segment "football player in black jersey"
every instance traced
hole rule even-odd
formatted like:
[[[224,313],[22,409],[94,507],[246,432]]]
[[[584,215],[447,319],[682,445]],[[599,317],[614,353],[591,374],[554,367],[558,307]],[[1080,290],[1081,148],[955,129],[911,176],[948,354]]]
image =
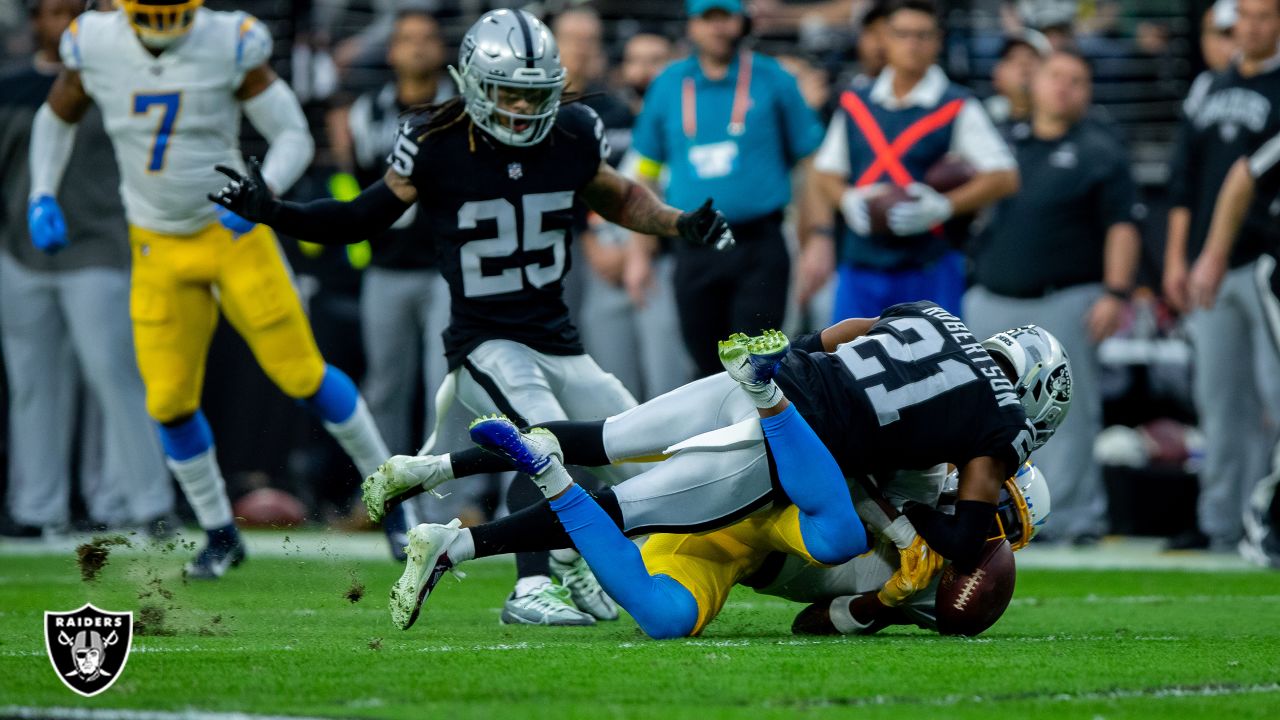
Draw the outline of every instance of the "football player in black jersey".
[[[658,201],[653,194],[609,168],[602,121],[583,104],[560,101],[566,78],[552,33],[528,12],[506,9],[489,12],[472,26],[461,45],[458,67],[451,69],[461,93],[458,98],[409,116],[397,136],[386,177],[349,202],[323,200],[300,205],[274,199],[252,162],[247,177],[223,167],[231,182],[211,199],[252,221],[265,223],[288,235],[325,244],[350,243],[386,229],[415,201],[437,248],[438,266],[451,288],[451,321],[443,336],[450,374],[444,385],[473,415],[501,412],[524,423],[605,418],[636,405],[626,389],[585,354],[561,295],[575,202],[581,200],[609,221],[643,234],[681,237],[691,243],[725,249],[733,244],[732,232],[710,200],[696,211],[683,213]],[[503,622],[542,624],[588,624],[617,615],[580,557],[571,552],[547,561],[546,556],[517,558],[521,579],[503,609]],[[365,482],[366,497],[392,496],[443,470],[433,460],[398,455]],[[578,609],[548,579],[548,570],[556,570]],[[633,472],[603,467],[605,482],[618,482]],[[511,490],[533,502],[540,498],[526,482]],[[371,503],[371,516],[381,516],[382,502]]]
[[[521,436],[525,461],[511,462],[475,448],[437,458],[452,469],[449,475],[525,467],[555,468],[561,463],[600,466],[622,461],[667,457],[665,462],[593,498],[626,535],[702,532],[724,527],[746,517],[774,511],[795,499],[778,472],[750,394],[738,388],[759,383],[761,393],[781,390],[817,435],[845,477],[886,476],[903,470],[925,470],[947,462],[959,468],[960,479],[954,515],[941,514],[922,503],[905,509],[910,522],[932,548],[964,569],[975,565],[993,520],[1000,486],[1058,427],[1069,408],[1071,385],[1067,354],[1051,334],[1033,326],[1015,329],[979,342],[961,321],[933,303],[919,302],[889,307],[879,319],[848,319],[818,334],[798,339],[782,357],[770,378],[754,379],[744,369],[704,378],[602,422],[554,422]],[[541,504],[503,519],[466,530],[424,524],[411,533],[411,549],[417,539],[425,551],[410,554],[406,598],[423,598],[445,567],[470,558],[514,551],[569,546],[570,539],[551,505]],[[431,490],[446,478],[442,474],[424,481],[422,487]],[[904,557],[923,548],[903,546]],[[395,619],[412,621],[407,611]]]

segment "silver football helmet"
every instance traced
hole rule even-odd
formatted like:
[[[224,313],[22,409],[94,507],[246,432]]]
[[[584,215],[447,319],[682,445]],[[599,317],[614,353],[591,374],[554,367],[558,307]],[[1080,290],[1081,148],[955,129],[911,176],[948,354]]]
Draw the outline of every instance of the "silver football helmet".
[[[1037,449],[1045,444],[1065,419],[1071,403],[1072,382],[1069,359],[1065,350],[1057,339],[1046,330],[1034,325],[1028,325],[999,333],[983,341],[982,346],[992,354],[1006,360],[1013,369],[1016,377],[1009,378],[1024,409],[1035,430],[1031,449]]]
[[[515,146],[531,146],[543,141],[555,122],[566,77],[553,34],[542,22],[525,10],[501,9],[487,12],[468,30],[461,43],[458,66],[448,68],[465,102],[466,110],[476,125],[504,144]]]

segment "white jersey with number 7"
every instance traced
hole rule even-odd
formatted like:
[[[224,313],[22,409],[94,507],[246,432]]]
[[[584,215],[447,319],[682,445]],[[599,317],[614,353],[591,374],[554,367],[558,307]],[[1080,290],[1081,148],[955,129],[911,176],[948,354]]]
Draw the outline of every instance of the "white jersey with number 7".
[[[244,168],[238,144],[241,109],[235,95],[247,72],[269,60],[273,43],[269,32],[259,21],[244,12],[219,12],[200,8],[186,37],[155,57],[141,43],[122,11],[83,13],[63,35],[59,52],[67,69],[78,71],[85,91],[99,107],[119,165],[122,195],[129,223],[157,232],[179,235],[193,234],[215,221],[214,207],[205,195],[222,187],[226,179],[212,168],[218,164]]]

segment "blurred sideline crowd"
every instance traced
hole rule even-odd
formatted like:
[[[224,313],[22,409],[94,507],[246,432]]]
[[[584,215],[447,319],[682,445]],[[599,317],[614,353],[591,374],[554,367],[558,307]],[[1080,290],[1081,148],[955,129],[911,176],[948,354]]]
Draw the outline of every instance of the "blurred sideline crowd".
[[[1241,52],[1275,75],[1280,2],[1269,0],[955,0],[932,2],[736,0],[549,0],[524,7],[549,20],[571,85],[603,119],[614,165],[667,191],[668,201],[714,194],[740,238],[736,256],[710,259],[666,239],[636,237],[595,217],[585,217],[575,239],[566,290],[588,353],[642,401],[717,369],[713,343],[768,307],[788,332],[817,329],[840,317],[871,316],[891,303],[929,297],[962,316],[979,337],[1017,324],[1040,323],[1062,340],[1071,354],[1076,385],[1073,411],[1053,442],[1036,457],[1053,486],[1053,519],[1043,541],[1089,546],[1106,533],[1166,535],[1172,548],[1235,550],[1249,493],[1269,473],[1280,410],[1280,353],[1273,335],[1280,313],[1274,293],[1261,292],[1280,241],[1280,199],[1262,216],[1248,215],[1229,259],[1210,255],[1210,225],[1231,142],[1204,133],[1204,97]],[[129,420],[107,407],[123,371],[96,349],[94,314],[129,309],[76,307],[73,275],[85,272],[127,273],[123,212],[105,198],[86,199],[102,231],[98,249],[55,261],[32,251],[25,226],[26,138],[35,104],[0,89],[0,342],[7,373],[0,376],[0,487],[7,487],[3,533],[31,537],[93,527],[153,527],[185,512],[171,494],[136,502],[111,471],[165,473],[157,443],[153,462],[118,463],[121,422],[152,431],[144,414]],[[463,30],[492,4],[487,0],[207,1],[211,9],[244,9],[270,25],[275,41],[274,65],[302,99],[317,145],[316,161],[289,198],[351,197],[383,175],[401,112],[455,95],[448,72]],[[342,249],[282,239],[324,357],[356,378],[392,453],[414,453],[436,425],[433,396],[446,373],[440,333],[448,322],[448,293],[422,232],[409,214],[386,235]],[[204,396],[232,499],[269,486],[299,497],[311,522],[360,528],[356,469],[310,416],[272,390],[241,340],[224,326],[213,341]],[[687,96],[660,75],[680,58],[732,49],[743,32],[747,47],[778,59],[807,107],[805,123],[777,122],[790,166],[775,174],[750,164],[730,178],[718,169],[733,163],[710,144],[702,155],[664,157],[664,133],[688,121]],[[63,0],[0,0],[0,55],[8,69],[0,88],[23,72],[56,73],[57,37],[81,5]],[[481,522],[500,508],[506,477],[454,486],[428,521]],[[40,380],[59,387],[52,400],[13,378],[34,333],[55,343]],[[899,170],[908,176],[905,201],[878,226],[877,197]],[[39,472],[39,502],[13,500],[21,477]],[[954,194],[924,175],[950,157]],[[261,156],[265,143],[244,125],[244,154]],[[110,153],[101,154],[104,196],[115,191]],[[462,444],[461,417],[440,446]],[[744,54],[730,71],[751,73]]]

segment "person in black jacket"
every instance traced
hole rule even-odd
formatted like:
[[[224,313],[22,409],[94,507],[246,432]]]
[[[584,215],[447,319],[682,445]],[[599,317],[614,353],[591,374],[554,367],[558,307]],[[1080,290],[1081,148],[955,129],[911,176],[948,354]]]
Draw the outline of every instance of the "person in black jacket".
[[[1054,536],[1060,540],[1091,544],[1105,531],[1105,499],[1099,466],[1093,459],[1091,447],[1102,426],[1102,402],[1096,346],[1119,326],[1133,282],[1140,250],[1140,239],[1134,217],[1135,194],[1126,151],[1108,128],[1088,117],[1091,94],[1091,72],[1084,58],[1067,50],[1051,53],[1033,77],[1030,122],[1011,125],[1012,147],[1024,179],[1021,192],[1000,200],[972,255],[975,283],[964,295],[964,316],[977,334],[992,333],[1003,327],[1033,322],[1056,334],[1072,357],[1074,409],[1052,445],[1037,453],[1036,460],[1054,480]]]
[[[1170,213],[1163,283],[1167,301],[1186,315],[1194,346],[1194,394],[1206,442],[1198,509],[1199,531],[1174,539],[1173,547],[1233,549],[1242,536],[1246,492],[1266,472],[1274,437],[1263,417],[1280,417],[1280,357],[1270,335],[1278,309],[1270,286],[1280,234],[1279,199],[1274,169],[1280,140],[1280,0],[1239,0],[1233,36],[1241,51],[1235,62],[1217,77],[1184,117],[1177,150],[1184,163],[1172,176],[1173,209]]]

